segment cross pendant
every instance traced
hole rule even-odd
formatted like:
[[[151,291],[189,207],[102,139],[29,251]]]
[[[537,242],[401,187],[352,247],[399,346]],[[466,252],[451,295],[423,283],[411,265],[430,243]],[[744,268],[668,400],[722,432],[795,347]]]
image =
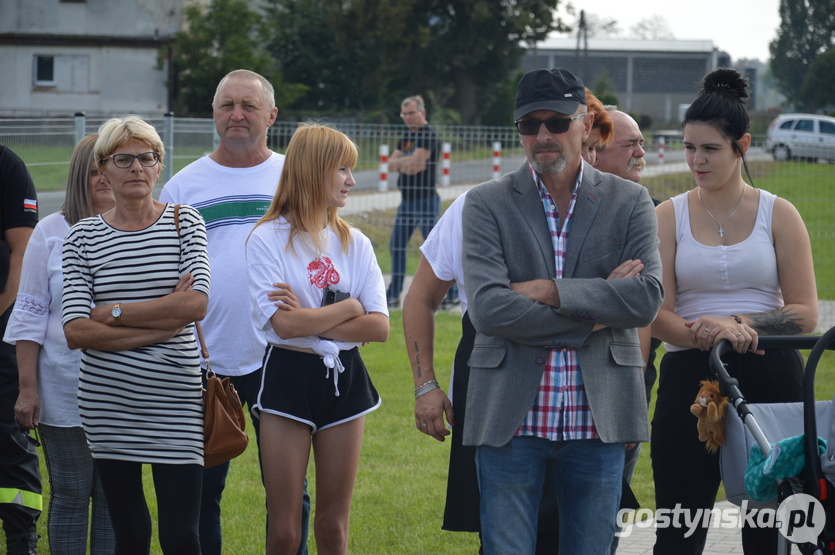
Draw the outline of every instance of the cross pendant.
[[[720,238],[723,238],[724,236],[723,226],[720,225],[719,228],[719,232]]]

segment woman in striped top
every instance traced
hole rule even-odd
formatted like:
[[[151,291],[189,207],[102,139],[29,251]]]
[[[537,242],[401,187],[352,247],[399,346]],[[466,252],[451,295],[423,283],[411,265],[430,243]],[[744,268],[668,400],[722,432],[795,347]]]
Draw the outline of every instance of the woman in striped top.
[[[70,229],[63,246],[63,324],[69,348],[83,348],[78,398],[83,427],[100,475],[116,536],[116,553],[149,553],[152,528],[142,486],[142,464],[151,464],[158,503],[160,545],[165,553],[200,553],[197,529],[202,482],[203,446],[203,420],[201,372],[191,323],[204,317],[208,305],[209,270],[204,223],[198,211],[186,205],[179,212],[179,234],[174,219],[174,206],[156,202],[151,195],[161,171],[164,147],[154,128],[136,116],[108,120],[100,129],[94,152],[101,174],[110,181],[117,206],[99,216],[83,219]]]

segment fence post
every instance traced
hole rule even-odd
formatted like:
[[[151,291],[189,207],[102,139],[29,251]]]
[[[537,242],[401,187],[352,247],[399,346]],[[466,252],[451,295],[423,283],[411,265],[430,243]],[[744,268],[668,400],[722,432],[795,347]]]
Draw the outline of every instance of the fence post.
[[[381,144],[379,151],[380,160],[379,165],[379,170],[380,174],[379,177],[378,190],[382,192],[387,190],[388,186],[388,166],[389,146],[386,144]]]
[[[163,141],[165,145],[168,162],[164,167],[163,181],[166,182],[172,177],[174,146],[174,116],[173,112],[167,112],[164,116],[164,134]]]
[[[445,141],[442,145],[442,176],[441,185],[444,187],[448,187],[450,184],[450,161],[451,143]]]
[[[75,145],[86,135],[86,117],[84,112],[78,112],[74,114],[75,120]]]
[[[665,136],[661,135],[658,140],[658,156],[659,164],[664,164]]]
[[[501,161],[501,142],[495,141],[497,142],[493,142],[493,179],[497,179],[501,177],[500,171]]]

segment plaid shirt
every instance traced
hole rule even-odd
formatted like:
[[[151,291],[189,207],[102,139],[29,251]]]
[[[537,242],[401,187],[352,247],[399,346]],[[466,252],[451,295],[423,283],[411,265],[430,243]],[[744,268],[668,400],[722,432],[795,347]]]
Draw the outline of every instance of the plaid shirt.
[[[567,348],[550,349],[537,397],[522,424],[515,435],[540,437],[553,441],[596,439],[598,435],[593,420],[583,382],[576,350]],[[559,214],[555,203],[531,166],[531,172],[540,194],[553,243],[556,266],[556,279],[563,278],[564,260],[570,226],[578,190],[582,181],[583,172],[582,163],[570,204],[561,230],[559,230]]]

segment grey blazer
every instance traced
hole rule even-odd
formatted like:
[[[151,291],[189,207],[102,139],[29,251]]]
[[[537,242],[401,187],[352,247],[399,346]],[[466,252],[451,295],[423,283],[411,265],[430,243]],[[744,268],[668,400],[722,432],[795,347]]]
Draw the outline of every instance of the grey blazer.
[[[646,400],[642,370],[643,362],[636,328],[646,326],[654,320],[663,298],[655,210],[647,189],[635,183],[599,172],[584,162],[584,175],[572,217],[565,258],[564,277],[556,281],[561,303],[559,310],[511,291],[509,283],[556,277],[553,247],[542,203],[527,163],[518,170],[468,191],[463,214],[463,266],[470,316],[478,333],[469,362],[471,368],[463,442],[467,445],[503,446],[513,437],[536,398],[550,347],[575,347],[593,418],[601,440],[608,443],[644,442],[649,440]],[[646,266],[639,277],[605,280],[613,269],[628,259],[640,259]],[[609,326],[591,334],[595,322]]]

